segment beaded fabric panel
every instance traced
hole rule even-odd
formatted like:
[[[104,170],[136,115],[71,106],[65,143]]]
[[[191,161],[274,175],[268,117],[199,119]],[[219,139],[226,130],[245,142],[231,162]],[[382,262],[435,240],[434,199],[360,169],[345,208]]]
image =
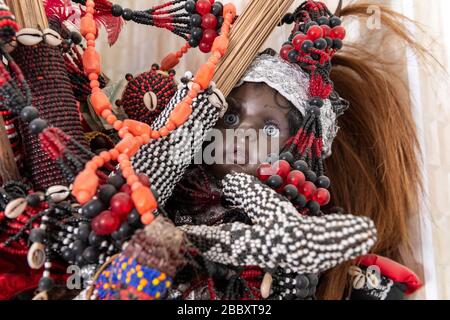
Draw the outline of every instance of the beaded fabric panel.
[[[244,174],[229,174],[223,181],[223,194],[233,205],[247,213],[255,225],[249,225],[238,222],[216,226],[184,226],[180,228],[187,233],[188,238],[201,250],[206,258],[212,261],[235,266],[250,265],[273,270],[277,267],[290,270],[297,273],[321,273],[345,261],[353,259],[368,252],[375,242],[376,238],[376,232],[373,221],[368,218],[349,215],[335,214],[317,217],[300,215],[294,207],[287,199],[261,183],[255,177]]]
[[[202,144],[206,136],[218,121],[222,106],[213,106],[209,100],[210,94],[202,92],[192,101],[193,111],[188,120],[188,121],[168,136],[152,141],[148,144],[142,147],[132,160],[134,169],[140,173],[145,173],[150,179],[152,187],[158,194],[158,202],[162,207],[171,195],[175,186],[182,178],[186,169],[191,163],[194,156],[197,152],[201,150]],[[188,91],[188,85],[184,85],[177,92],[167,107],[155,121],[152,126],[155,131],[164,126],[173,108],[181,101]]]
[[[41,117],[47,120],[48,124],[59,128],[87,148],[88,146],[84,137],[76,102],[63,58],[59,49],[40,42],[38,46],[19,46],[13,51],[12,55],[16,62],[20,66],[32,92],[33,104],[39,111]],[[25,163],[28,172],[31,172],[31,179],[36,189],[45,189],[53,185],[67,184],[58,167],[41,148],[38,138],[30,133],[27,126],[23,124],[20,127],[25,151]],[[75,150],[71,150],[76,154],[78,154]]]

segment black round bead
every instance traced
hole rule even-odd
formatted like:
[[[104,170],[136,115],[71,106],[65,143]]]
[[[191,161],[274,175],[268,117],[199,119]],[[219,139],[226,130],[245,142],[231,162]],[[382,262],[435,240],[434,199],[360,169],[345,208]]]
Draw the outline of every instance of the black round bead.
[[[343,43],[341,39],[334,39],[333,42],[333,48],[337,50],[338,50],[342,49],[343,45]]]
[[[283,184],[283,180],[281,176],[277,175],[272,175],[267,181],[267,185],[273,189],[279,189]]]
[[[54,284],[54,280],[52,278],[48,277],[44,277],[40,279],[38,286],[38,290],[41,292],[45,291],[49,291],[53,288]]]
[[[123,12],[123,8],[120,5],[114,4],[111,9],[112,15],[116,17],[118,17],[122,16]]]
[[[124,9],[122,14],[122,18],[123,16],[124,20],[129,21],[133,19],[134,15],[133,11],[130,9]]]
[[[306,206],[307,200],[305,196],[301,194],[299,194],[293,201],[294,206],[298,207],[300,209],[304,208]]]
[[[85,260],[89,263],[94,263],[98,262],[99,253],[97,249],[96,248],[91,246],[92,247],[87,247],[84,251],[82,256],[84,260]]]
[[[306,180],[311,182],[315,183],[316,179],[317,181],[317,176],[315,172],[311,170],[308,170],[305,174]]]
[[[314,21],[312,21],[308,22],[305,26],[305,31],[307,32],[309,29],[310,28],[313,26],[319,25],[318,24],[318,23]]]
[[[82,207],[82,215],[85,217],[89,219],[93,219],[94,218],[106,209],[105,205],[101,200],[97,199],[93,199],[87,203]]]
[[[220,30],[223,25],[224,21],[224,20],[223,16],[218,16],[217,19],[217,29]]]
[[[332,207],[330,210],[331,213],[342,214],[346,214],[345,209],[344,209],[341,207]]]
[[[40,133],[45,130],[48,126],[47,121],[44,120],[40,118],[36,118],[29,123],[29,128],[31,133],[36,135]]]
[[[71,31],[71,39],[74,44],[77,45],[81,44],[82,40],[83,40],[82,35],[78,32],[73,31],[72,33]]]
[[[282,19],[282,23],[287,24],[291,24],[293,23],[295,19],[295,15],[291,13],[287,13],[287,15],[286,13]]]
[[[33,207],[38,207],[41,201],[39,195],[35,194],[31,194],[26,197],[26,198],[28,206]]]
[[[223,4],[220,2],[216,2],[212,5],[211,9],[211,13],[215,15],[216,17],[221,16],[222,16],[223,12]]]
[[[332,47],[333,45],[333,39],[329,37],[325,37],[325,39],[327,43],[327,47]]]
[[[75,258],[75,255],[72,249],[68,248],[65,248],[62,252],[61,251],[62,257],[66,262],[73,262]]]
[[[296,281],[296,288],[299,289],[304,289],[309,287],[310,283],[309,279],[306,275],[300,274],[298,275],[297,275],[295,279]]]
[[[310,40],[306,40],[302,43],[301,47],[302,51],[306,53],[309,53],[310,49],[314,46],[314,43]]]
[[[97,247],[101,245],[101,244],[105,239],[105,237],[98,235],[93,231],[91,231],[89,235],[89,244],[92,246]]]
[[[317,23],[320,25],[327,25],[329,24],[329,20],[326,16],[322,16],[317,19]]]
[[[310,99],[309,98],[308,102],[310,106],[316,106],[320,108],[323,107],[324,103],[323,99],[322,99],[319,97],[314,97]]]
[[[339,17],[335,16],[334,16],[329,19],[329,24],[331,28],[333,28],[337,26],[340,26],[342,23],[341,19]]]
[[[202,28],[198,27],[193,27],[191,30],[191,38],[195,39],[196,40],[201,40],[203,35],[203,31]]]
[[[293,166],[294,169],[302,172],[305,173],[309,171],[309,167],[307,163],[303,160],[299,160],[295,162]]]
[[[318,38],[320,39],[316,39],[314,43],[314,47],[320,50],[322,50],[326,49],[328,45],[326,40],[323,38]]]
[[[310,286],[312,287],[316,287],[318,284],[318,280],[319,282],[318,276],[315,274],[307,274],[308,280],[309,278]]]
[[[117,241],[123,240],[122,239],[122,238],[121,234],[117,231],[116,231],[111,234],[111,238]]]
[[[77,255],[81,255],[84,250],[86,246],[84,242],[80,240],[77,240],[73,242],[72,248],[73,252]]]
[[[38,109],[32,106],[27,106],[23,108],[20,114],[20,116],[21,120],[27,123],[30,122],[39,117],[39,113]]]
[[[116,174],[108,179],[108,184],[110,184],[114,186],[117,190],[121,190],[119,189],[127,182],[121,174]]]
[[[283,153],[279,155],[281,156],[279,158],[280,160],[284,160],[288,162],[292,165],[293,161],[294,161],[294,157],[292,153],[290,152],[283,152]]]
[[[139,213],[138,213],[136,209],[133,209],[128,215],[128,221],[130,225],[136,228],[138,228],[142,225],[141,222],[141,217]]]
[[[308,296],[313,297],[314,297],[316,293],[316,288],[318,287],[314,286],[311,286],[309,289],[309,291]]]
[[[111,184],[105,184],[100,187],[98,193],[98,197],[104,204],[108,206],[110,202],[110,199],[118,192],[116,188]]]
[[[118,231],[123,239],[127,238],[130,234],[131,230],[131,228],[128,222],[123,222],[118,230]]]
[[[80,253],[80,254],[76,256],[75,261],[76,261],[76,265],[78,265],[80,267],[84,266],[86,264],[86,260],[84,258],[82,253]]]
[[[187,2],[186,0],[185,6],[185,10],[189,13],[195,13],[196,11],[196,2],[192,0],[188,0]]]
[[[301,290],[297,290],[296,293],[297,298],[302,299],[306,299],[304,298],[308,297],[309,293],[309,289],[299,289]]]
[[[287,197],[290,201],[294,200],[298,195],[299,193],[297,189],[294,185],[286,185],[283,189],[283,195]]]
[[[193,14],[190,19],[190,26],[193,27],[200,27],[202,23],[202,17],[198,14]]]
[[[297,61],[298,53],[296,50],[291,50],[288,54],[288,58],[290,62],[295,63],[299,61]]]
[[[32,229],[29,236],[29,240],[34,243],[43,243],[46,235],[46,231],[40,228],[35,228],[33,229]]]
[[[306,207],[309,211],[311,215],[317,215],[320,211],[320,206],[318,202],[314,201],[309,201],[306,206]]]
[[[90,232],[91,234],[91,228],[89,223],[83,223],[79,225],[77,237],[80,240],[84,242],[87,242],[89,238]]]
[[[328,189],[329,188],[331,183],[329,178],[325,176],[321,176],[316,179],[315,183],[317,187],[322,188]]]
[[[194,48],[198,47],[199,43],[199,40],[195,39],[191,37],[188,41],[188,42],[190,46],[190,47]]]

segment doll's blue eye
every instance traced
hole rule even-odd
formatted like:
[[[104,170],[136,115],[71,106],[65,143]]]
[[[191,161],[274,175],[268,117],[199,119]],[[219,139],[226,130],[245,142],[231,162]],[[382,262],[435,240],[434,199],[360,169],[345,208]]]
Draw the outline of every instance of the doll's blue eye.
[[[280,132],[280,131],[277,125],[272,123],[269,123],[265,125],[263,129],[266,135],[270,137],[278,137]]]
[[[239,116],[237,114],[233,113],[226,113],[224,117],[224,123],[228,126],[234,126],[238,124],[239,122]]]

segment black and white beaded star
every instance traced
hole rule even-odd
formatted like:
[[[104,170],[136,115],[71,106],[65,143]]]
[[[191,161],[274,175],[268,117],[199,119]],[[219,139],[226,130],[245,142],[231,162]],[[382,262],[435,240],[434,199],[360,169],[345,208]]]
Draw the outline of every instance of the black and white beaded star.
[[[212,261],[235,266],[250,265],[257,266],[270,270],[280,267],[298,273],[319,273],[327,270],[345,261],[350,260],[367,253],[376,241],[376,230],[373,222],[369,218],[350,215],[335,214],[318,217],[301,216],[291,203],[285,198],[259,182],[255,177],[240,173],[227,175],[223,182],[223,194],[232,204],[246,213],[252,221],[254,225],[249,225],[237,222],[215,226],[182,226],[190,241],[200,249],[206,258]]]
[[[187,167],[191,164],[194,157],[201,150],[202,144],[206,136],[216,123],[227,104],[221,93],[216,90],[211,89],[201,92],[193,101],[192,105],[193,111],[186,123],[166,137],[150,141],[150,143],[142,147],[132,160],[133,166],[136,171],[140,173],[145,173],[149,178],[153,189],[157,192],[159,205],[163,206],[172,193],[174,188],[183,176]],[[153,130],[158,130],[164,126],[168,119],[172,110],[186,95],[189,89],[188,84],[183,84],[176,93],[165,110],[160,115],[155,121],[152,126]]]

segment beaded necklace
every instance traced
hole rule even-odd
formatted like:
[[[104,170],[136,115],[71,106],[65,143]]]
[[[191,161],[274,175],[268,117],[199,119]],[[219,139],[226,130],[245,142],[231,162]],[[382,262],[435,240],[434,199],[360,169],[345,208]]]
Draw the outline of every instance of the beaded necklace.
[[[119,136],[122,140],[112,150],[103,152],[88,162],[83,170],[77,177],[73,185],[72,193],[80,204],[85,204],[95,196],[100,181],[95,171],[111,160],[118,161],[122,174],[132,191],[131,196],[136,209],[141,216],[141,220],[144,225],[150,224],[154,219],[154,212],[157,208],[157,202],[150,188],[142,184],[133,169],[130,159],[143,145],[148,143],[153,139],[167,136],[173,131],[179,127],[188,119],[192,112],[192,102],[197,96],[199,92],[208,88],[213,77],[216,65],[228,49],[230,28],[236,15],[236,10],[233,4],[224,5],[224,20],[221,30],[221,35],[215,39],[212,48],[212,55],[205,64],[201,66],[194,79],[193,84],[187,95],[175,108],[171,113],[165,126],[158,130],[154,130],[147,124],[132,120],[119,121],[112,111],[112,106],[107,96],[100,90],[98,78],[101,71],[99,54],[94,47],[98,31],[94,18],[95,8],[95,0],[86,0],[86,12],[81,21],[81,33],[87,42],[87,47],[83,55],[83,64],[85,72],[88,76],[92,90],[91,101],[95,112],[104,119],[118,131]],[[170,65],[176,65],[178,61],[187,51],[190,45],[186,44],[181,50],[169,56]]]

